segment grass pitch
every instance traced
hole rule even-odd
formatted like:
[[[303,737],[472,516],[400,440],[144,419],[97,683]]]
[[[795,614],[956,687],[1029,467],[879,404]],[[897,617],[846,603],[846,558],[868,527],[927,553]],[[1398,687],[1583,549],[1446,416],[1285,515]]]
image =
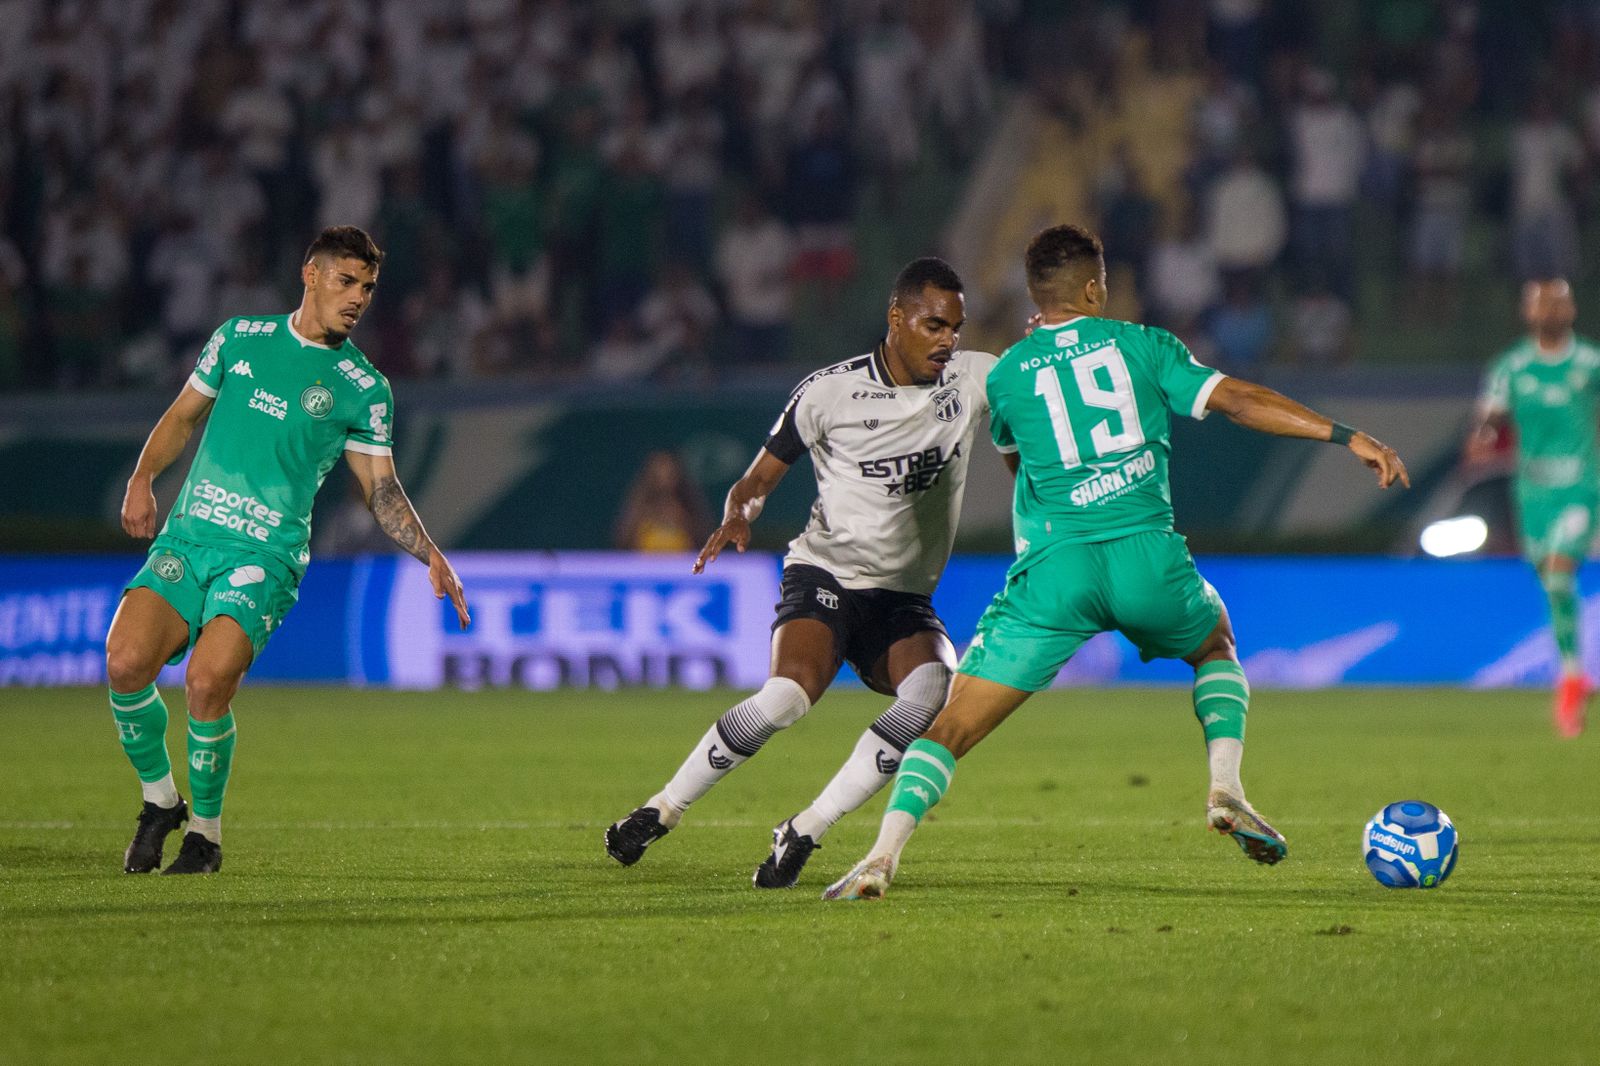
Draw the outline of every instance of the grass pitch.
[[[1562,744],[1550,736],[1543,695],[1375,690],[1255,696],[1245,771],[1252,797],[1290,838],[1290,860],[1270,870],[1246,862],[1231,842],[1202,831],[1203,751],[1185,691],[1086,691],[1037,697],[962,763],[951,794],[919,833],[887,901],[823,905],[816,895],[868,847],[883,798],[834,829],[794,892],[757,892],[749,883],[775,821],[808,803],[884,701],[864,693],[836,693],[714,792],[637,866],[623,870],[602,854],[601,828],[655,791],[730,695],[410,694],[253,688],[236,700],[241,738],[228,801],[224,872],[212,878],[129,877],[118,872],[138,800],[100,691],[0,693],[0,1062],[857,1062],[1328,1063],[1592,1063],[1600,1060],[1600,735]],[[1433,892],[1383,890],[1359,862],[1358,831],[1383,802],[1414,796],[1440,804],[1461,828],[1463,857],[1451,881]],[[172,750],[182,758],[181,693],[172,690]]]

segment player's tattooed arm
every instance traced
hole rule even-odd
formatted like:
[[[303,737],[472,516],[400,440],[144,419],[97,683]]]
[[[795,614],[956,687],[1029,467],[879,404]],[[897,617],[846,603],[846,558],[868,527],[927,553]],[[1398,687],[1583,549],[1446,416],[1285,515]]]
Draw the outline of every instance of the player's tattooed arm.
[[[405,551],[426,565],[430,560],[433,550],[433,544],[426,534],[413,506],[396,478],[392,476],[381,476],[374,482],[369,499],[369,507],[383,531]]]
[[[417,513],[400,484],[391,457],[372,455],[357,451],[346,451],[346,457],[364,493],[369,509],[385,533],[409,554],[425,565],[436,598],[449,598],[456,611],[461,628],[466,629],[471,620],[463,585],[452,565],[427,534]]]

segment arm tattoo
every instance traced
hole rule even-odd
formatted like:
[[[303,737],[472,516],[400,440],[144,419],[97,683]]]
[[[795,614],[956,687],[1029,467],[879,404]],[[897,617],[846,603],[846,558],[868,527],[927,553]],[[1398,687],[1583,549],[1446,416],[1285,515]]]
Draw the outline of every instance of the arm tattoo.
[[[432,546],[411,503],[396,479],[392,477],[383,477],[375,483],[368,506],[382,530],[404,550],[425,565],[429,563]]]

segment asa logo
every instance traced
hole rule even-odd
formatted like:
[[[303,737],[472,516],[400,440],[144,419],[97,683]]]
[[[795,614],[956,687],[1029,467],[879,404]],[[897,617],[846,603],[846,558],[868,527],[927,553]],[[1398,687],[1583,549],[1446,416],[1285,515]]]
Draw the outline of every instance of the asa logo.
[[[947,388],[934,395],[932,401],[935,417],[942,422],[951,422],[960,416],[963,409],[959,396],[959,390],[954,388]]]
[[[168,582],[176,582],[184,578],[185,568],[183,561],[171,553],[164,553],[153,560],[151,568],[157,576]]]
[[[249,335],[270,335],[275,332],[277,325],[275,321],[245,320],[240,320],[235,323],[234,330],[236,334]]]
[[[305,412],[314,418],[321,419],[327,416],[331,411],[334,405],[334,396],[330,389],[318,384],[307,388],[302,394],[300,399],[301,405]]]
[[[258,565],[247,565],[236,568],[229,577],[229,584],[236,589],[247,585],[259,583],[265,580],[266,573],[263,567]]]

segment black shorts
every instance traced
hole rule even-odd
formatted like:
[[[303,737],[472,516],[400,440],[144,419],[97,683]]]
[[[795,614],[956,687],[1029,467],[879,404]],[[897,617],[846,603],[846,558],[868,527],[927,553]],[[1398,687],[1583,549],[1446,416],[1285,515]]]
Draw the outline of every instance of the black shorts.
[[[868,686],[879,689],[871,672],[894,643],[920,632],[933,631],[948,637],[946,627],[933,608],[930,596],[886,589],[844,589],[828,571],[810,565],[794,564],[784,568],[774,628],[799,618],[817,619],[827,624],[833,632],[836,661],[847,661]]]

